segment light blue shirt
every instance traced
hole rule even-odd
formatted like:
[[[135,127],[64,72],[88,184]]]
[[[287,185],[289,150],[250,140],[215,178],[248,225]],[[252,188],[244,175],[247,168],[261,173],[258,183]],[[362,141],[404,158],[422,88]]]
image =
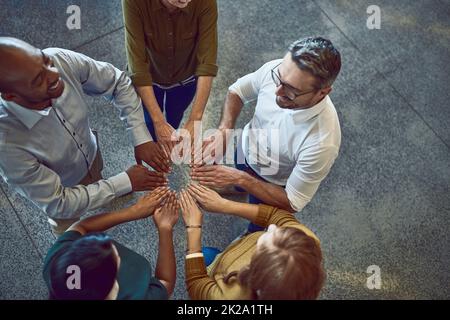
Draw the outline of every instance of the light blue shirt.
[[[42,111],[31,110],[9,101],[0,100],[0,174],[8,185],[39,207],[51,218],[70,219],[78,217],[109,202],[116,197],[126,194],[132,190],[130,179],[125,172],[86,186],[78,184],[86,175],[95,158],[98,148],[95,137],[90,129],[88,119],[88,105],[84,96],[102,96],[112,103],[120,112],[120,119],[126,122],[126,129],[130,134],[135,146],[152,140],[144,121],[144,116],[141,101],[126,74],[108,63],[96,61],[82,54],[58,48],[51,48],[44,50],[53,60],[65,85],[64,92],[59,98],[52,100],[52,107]]]

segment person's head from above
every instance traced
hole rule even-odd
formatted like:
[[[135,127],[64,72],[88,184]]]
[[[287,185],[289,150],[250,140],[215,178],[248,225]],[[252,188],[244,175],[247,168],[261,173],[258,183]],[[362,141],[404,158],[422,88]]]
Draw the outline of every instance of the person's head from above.
[[[192,0],[161,0],[162,3],[169,9],[181,9],[187,7],[191,1]]]
[[[274,225],[270,225],[265,233],[258,238],[256,249],[249,264],[236,273],[230,273],[225,279],[226,283],[230,281],[231,276],[237,276],[239,283],[249,289],[252,295],[252,299],[263,300],[306,300],[317,299],[325,280],[325,272],[323,268],[321,249],[314,239],[298,229],[290,227],[278,227]]]
[[[309,108],[315,105],[331,92],[333,84],[341,68],[341,59],[339,51],[334,47],[331,41],[320,37],[308,37],[294,42],[290,45],[289,50],[281,63],[273,68],[271,72],[272,78],[276,86],[276,101],[279,106],[284,109]]]
[[[62,95],[64,88],[64,83],[57,69],[54,65],[52,59],[41,50],[19,39],[7,37],[0,37],[0,90],[1,96],[4,100],[14,102],[26,108],[36,110],[43,110],[51,105],[51,99],[56,99]]]
[[[120,265],[120,257],[117,250],[110,237],[105,234],[88,234],[70,244],[67,249],[53,258],[50,267],[50,299],[61,300],[112,300],[116,299],[119,291],[119,285],[117,280],[117,276]],[[79,269],[79,273],[75,270],[70,266],[75,266]],[[79,280],[79,288],[75,286]]]

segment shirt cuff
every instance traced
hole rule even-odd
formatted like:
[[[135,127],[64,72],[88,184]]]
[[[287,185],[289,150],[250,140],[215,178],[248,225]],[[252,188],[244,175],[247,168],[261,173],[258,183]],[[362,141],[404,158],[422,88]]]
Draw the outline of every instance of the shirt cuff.
[[[144,143],[153,141],[152,137],[151,136],[145,123],[145,122],[140,125],[131,129],[131,139],[132,137],[134,147],[135,147]]]
[[[259,204],[258,207],[258,214],[256,218],[253,222],[255,224],[262,227],[267,227],[270,218],[274,207],[262,204]]]
[[[131,181],[127,173],[123,172],[119,174],[108,179],[112,184],[114,188],[116,198],[121,196],[129,193],[132,192],[132,186]]]
[[[217,74],[218,70],[218,66],[214,64],[208,64],[204,63],[206,64],[201,64],[196,67],[195,75],[198,76],[211,76],[215,77]]]
[[[131,73],[130,77],[132,81],[133,85],[138,86],[152,86],[153,83],[151,74],[149,73],[151,72],[137,72],[132,74]]]
[[[186,255],[186,259],[194,258],[199,257],[203,257],[203,253],[194,253]]]
[[[197,276],[202,276],[207,275],[207,271],[204,260],[204,259],[203,255],[202,257],[191,258],[185,260],[185,267],[186,279]]]

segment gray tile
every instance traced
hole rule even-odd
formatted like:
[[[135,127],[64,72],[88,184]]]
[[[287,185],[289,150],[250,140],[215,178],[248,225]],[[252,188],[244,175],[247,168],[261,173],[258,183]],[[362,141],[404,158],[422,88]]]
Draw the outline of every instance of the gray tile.
[[[47,295],[47,291],[41,274],[42,270],[42,259],[24,228],[6,197],[2,189],[0,187],[0,218],[2,222],[0,226],[0,300],[11,299],[45,299]]]
[[[431,1],[379,1],[375,3],[381,8],[381,30],[370,30],[366,27],[367,7],[374,3],[368,0],[360,1],[325,1],[319,0],[315,1],[325,13],[361,52],[367,62],[367,69],[373,68],[380,71],[391,86],[395,88],[414,110],[418,112],[432,129],[450,146],[450,133],[448,121],[450,117],[448,81],[450,70],[450,22],[448,18],[450,11],[450,6],[445,2],[437,0]],[[393,100],[390,104],[395,108],[397,103]]]
[[[51,232],[50,227],[47,221],[47,216],[29,201],[21,196],[1,180],[0,185],[4,190],[10,201],[36,245],[40,255],[44,256],[55,240],[55,238]]]
[[[91,41],[123,26],[122,17],[121,4],[121,0],[107,1],[91,1],[83,0],[74,2],[67,0],[58,1],[52,0],[35,1],[27,0],[14,1],[10,0],[3,0],[1,5],[0,18],[2,22],[0,29],[0,35],[5,36],[14,36],[29,42],[37,47],[59,47],[71,49],[75,48],[89,41]],[[70,15],[66,13],[68,7],[74,4],[78,5],[81,11],[80,15],[81,19],[81,29],[77,30],[69,30],[65,24]]]
[[[343,125],[343,143],[340,154],[331,172],[312,201],[298,216],[307,225],[312,226],[322,240],[325,258],[328,263],[330,292],[325,297],[342,298],[377,298],[447,298],[450,294],[447,284],[450,279],[448,271],[450,238],[448,233],[450,200],[450,153],[448,149],[407,105],[399,101],[396,113],[390,114],[388,101],[395,99],[397,95],[385,83],[376,77],[366,92],[335,92],[335,102],[342,99],[342,107],[339,111]],[[389,278],[388,286],[383,293],[365,290],[365,269],[372,264],[379,265]],[[344,290],[338,281],[344,282],[346,291],[335,293],[334,288]],[[358,283],[357,291],[351,288],[353,276]]]
[[[204,118],[204,129],[217,126],[227,88],[239,77],[255,70],[268,60],[281,57],[291,41],[307,35],[323,35],[332,39],[342,53],[344,65],[331,96],[340,116],[343,138],[341,152],[331,172],[312,201],[297,217],[321,237],[328,278],[321,297],[325,299],[449,299],[450,237],[448,233],[450,202],[450,151],[435,133],[448,143],[448,111],[445,107],[449,92],[445,87],[449,67],[441,57],[448,49],[446,18],[448,11],[442,2],[387,4],[386,0],[379,3],[383,11],[382,30],[369,32],[365,27],[367,1],[285,1],[276,5],[272,1],[246,1],[245,11],[239,2],[219,1],[219,70]],[[97,9],[85,21],[92,26],[77,38],[70,34],[54,35],[46,24],[41,27],[42,33],[30,33],[28,26],[14,28],[46,47],[48,39],[55,39],[55,45],[66,47],[80,46],[79,51],[122,68],[126,62],[123,40],[123,30],[111,31],[120,26],[120,17],[116,11],[109,25],[95,24],[117,8],[118,1],[109,3],[100,19],[94,18]],[[105,177],[115,175],[135,163],[130,140],[113,107],[96,98],[91,100],[91,126],[99,131],[101,146],[105,161]],[[147,219],[116,227],[110,232],[117,240],[143,255],[155,265],[157,254],[157,232],[151,221]],[[53,241],[45,217],[27,201],[17,196],[1,182],[2,187],[43,255]],[[223,248],[245,229],[246,222],[242,219],[206,213],[203,241],[204,245]],[[184,265],[185,231],[180,220],[174,234],[177,258],[177,284],[173,299],[187,298],[184,282]],[[370,290],[365,286],[368,275],[365,270],[372,264],[380,265],[383,284],[381,290]],[[119,199],[97,212],[118,209],[133,204],[140,195],[136,194]],[[253,115],[253,107],[249,106],[244,109],[236,127],[242,127]],[[43,4],[34,4],[36,13],[42,12]],[[110,33],[86,45],[80,45],[103,34]],[[173,178],[185,177],[181,169]],[[12,295],[20,296],[20,289],[14,289]],[[91,2],[85,5],[97,7],[99,2]],[[16,251],[9,245],[2,250]],[[424,66],[416,61],[430,61]],[[21,265],[12,261],[8,267]]]

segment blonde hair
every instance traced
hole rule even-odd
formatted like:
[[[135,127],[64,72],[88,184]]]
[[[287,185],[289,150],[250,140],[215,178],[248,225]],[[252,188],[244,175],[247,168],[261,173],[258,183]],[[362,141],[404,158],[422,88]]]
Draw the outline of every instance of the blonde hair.
[[[323,267],[321,249],[317,242],[302,231],[298,229],[290,227],[281,227],[276,230],[273,239],[273,246],[262,245],[255,252],[249,265],[244,267],[240,270],[229,273],[224,280],[227,284],[231,277],[236,276],[240,284],[250,289],[252,295],[252,299],[263,300],[274,300],[278,299],[289,300],[317,299],[325,280],[325,273]]]

